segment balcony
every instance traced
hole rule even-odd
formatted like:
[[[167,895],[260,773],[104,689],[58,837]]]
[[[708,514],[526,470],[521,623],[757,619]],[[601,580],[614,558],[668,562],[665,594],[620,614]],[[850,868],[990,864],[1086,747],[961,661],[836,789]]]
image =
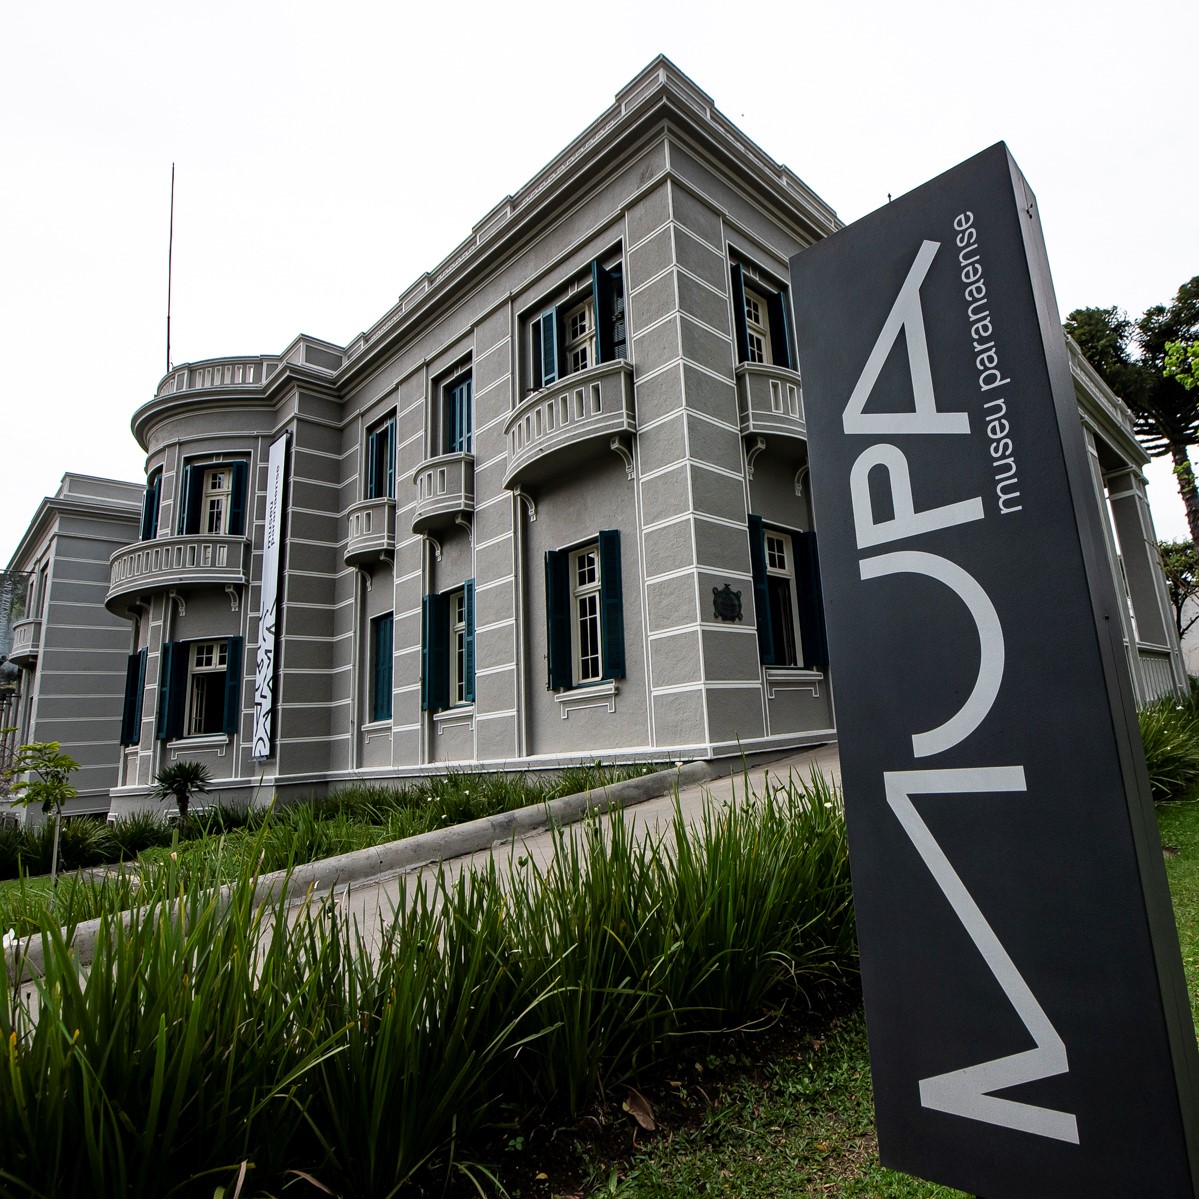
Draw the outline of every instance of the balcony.
[[[27,668],[34,665],[39,655],[42,626],[41,618],[30,618],[15,622],[12,627],[13,638],[8,657],[15,666]]]
[[[412,477],[418,491],[417,501],[412,520],[412,533],[419,533],[453,524],[458,517],[472,514],[474,510],[474,456],[467,453],[451,453],[426,460]]]
[[[393,558],[395,550],[395,501],[390,498],[374,498],[359,502],[349,509],[346,547],[344,557],[346,564],[353,566],[363,565],[385,558]]]
[[[135,596],[165,590],[183,590],[198,587],[237,587],[248,583],[251,554],[249,542],[245,537],[186,535],[139,542],[118,551],[110,557],[110,582],[105,601],[106,609],[122,616]]]
[[[528,397],[517,406],[505,426],[509,462],[503,483],[506,488],[525,484],[568,470],[593,454],[598,445],[610,445],[614,438],[636,432],[632,365],[623,359],[593,367]]]
[[[742,364],[736,370],[741,433],[743,437],[788,438],[806,442],[806,423],[804,413],[801,380],[798,372],[772,365]]]

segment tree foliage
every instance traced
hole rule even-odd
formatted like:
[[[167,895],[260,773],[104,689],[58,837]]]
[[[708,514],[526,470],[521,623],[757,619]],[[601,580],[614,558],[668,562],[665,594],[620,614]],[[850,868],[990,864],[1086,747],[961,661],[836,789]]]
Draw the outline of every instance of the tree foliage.
[[[71,756],[63,752],[59,741],[46,742],[32,742],[20,746],[3,773],[11,782],[9,803],[28,807],[33,804],[41,804],[43,813],[52,814],[55,822],[55,835],[50,876],[56,882],[63,807],[67,801],[76,797],[78,792],[69,779],[80,766]]]
[[[1168,377],[1177,379],[1182,386],[1190,391],[1199,389],[1199,342],[1186,343],[1182,342],[1168,342],[1164,373]]]
[[[1180,638],[1199,620],[1199,553],[1194,542],[1187,540],[1165,541],[1158,542],[1163,571],[1175,616],[1177,632]],[[1196,602],[1186,611],[1188,604],[1193,598]]]
[[[1199,275],[1182,284],[1171,304],[1151,306],[1136,321],[1115,307],[1078,309],[1070,313],[1065,328],[1108,385],[1127,403],[1133,414],[1138,438],[1151,457],[1171,455],[1178,486],[1186,509],[1192,542],[1199,542],[1199,494],[1187,452],[1188,447],[1199,442],[1199,388],[1189,386],[1179,375],[1167,373],[1167,355],[1170,344],[1189,346],[1199,342]]]

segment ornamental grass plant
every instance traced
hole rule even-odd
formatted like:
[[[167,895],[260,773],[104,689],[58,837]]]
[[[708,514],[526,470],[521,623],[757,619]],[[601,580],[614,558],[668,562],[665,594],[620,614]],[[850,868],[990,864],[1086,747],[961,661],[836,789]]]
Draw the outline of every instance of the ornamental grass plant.
[[[1171,698],[1164,698],[1139,709],[1138,718],[1153,797],[1156,802],[1191,798],[1199,787],[1199,704],[1193,696],[1181,704]]]
[[[784,1002],[818,1008],[854,970],[844,837],[837,802],[817,783],[772,786],[762,799],[715,806],[691,829],[677,816],[673,837],[645,840],[620,816],[559,831],[551,865],[493,858],[487,869],[452,880],[442,871],[412,879],[381,935],[367,943],[333,903],[256,903],[252,869],[221,893],[227,863],[209,857],[201,868],[170,857],[143,884],[144,907],[104,919],[86,968],[66,933],[50,922],[38,932],[44,972],[25,983],[9,968],[0,977],[0,1128],[0,1196],[117,1195],[133,1197],[229,1194],[316,1194],[316,1184],[348,1199],[439,1193],[448,1178],[472,1177],[481,1185],[498,1164],[479,1155],[487,1127],[559,1119],[677,1050],[695,1033],[760,1021]],[[240,862],[262,860],[271,831],[266,823]]]

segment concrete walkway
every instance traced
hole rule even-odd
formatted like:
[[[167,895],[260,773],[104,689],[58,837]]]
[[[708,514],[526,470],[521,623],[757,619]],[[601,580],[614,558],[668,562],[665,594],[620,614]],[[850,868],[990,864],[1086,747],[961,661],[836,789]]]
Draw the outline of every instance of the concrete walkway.
[[[261,899],[276,898],[286,889],[288,901],[297,905],[333,893],[345,914],[355,919],[368,942],[394,911],[402,889],[411,895],[414,885],[427,885],[441,868],[452,878],[497,855],[505,862],[514,854],[523,854],[544,867],[556,845],[554,829],[576,823],[590,814],[621,808],[628,825],[644,836],[657,836],[670,829],[677,806],[688,825],[699,819],[708,800],[742,802],[747,782],[752,794],[761,795],[764,780],[806,779],[814,767],[839,785],[839,760],[835,744],[787,754],[744,770],[739,764],[696,762],[592,791],[440,829],[398,841],[333,857],[262,877],[256,890]],[[90,961],[100,921],[92,920],[78,925],[73,944],[77,958],[83,965]],[[23,964],[26,972],[41,971],[41,939],[28,940]],[[5,951],[10,971],[15,967],[16,947]]]

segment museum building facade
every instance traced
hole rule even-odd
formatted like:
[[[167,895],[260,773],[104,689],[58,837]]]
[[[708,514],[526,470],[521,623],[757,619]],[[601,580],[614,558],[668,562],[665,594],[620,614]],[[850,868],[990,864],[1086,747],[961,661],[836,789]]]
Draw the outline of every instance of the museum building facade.
[[[311,793],[348,778],[394,779],[448,769],[534,769],[593,759],[683,759],[784,750],[835,738],[787,260],[840,226],[835,215],[805,184],[748,140],[666,59],[655,60],[617,95],[617,102],[519,192],[496,206],[444,262],[416,282],[374,326],[345,347],[301,335],[280,356],[216,359],[175,367],[133,417],[133,432],[147,454],[147,482],[135,540],[112,555],[104,607],[130,622],[114,813],[141,805],[156,772],[172,760],[202,760],[229,798]],[[1082,363],[1074,370],[1096,468],[1096,501],[1109,503],[1109,479],[1121,479],[1120,551],[1140,619],[1125,630],[1139,694],[1178,688],[1184,678],[1169,628],[1150,618],[1166,609],[1139,469],[1144,460],[1120,403]]]

